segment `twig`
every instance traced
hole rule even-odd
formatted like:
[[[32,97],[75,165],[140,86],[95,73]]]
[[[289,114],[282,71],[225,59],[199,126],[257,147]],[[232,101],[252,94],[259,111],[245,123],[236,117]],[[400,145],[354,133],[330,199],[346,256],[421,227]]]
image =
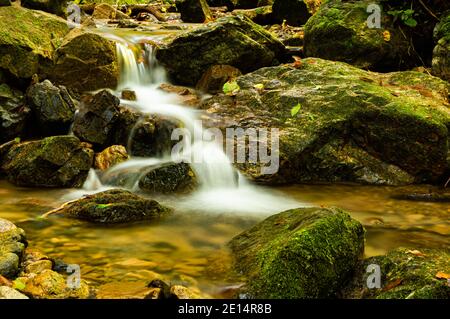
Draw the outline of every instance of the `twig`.
[[[439,18],[424,4],[422,0],[419,0],[419,2],[425,9],[428,13],[436,19],[439,20]]]

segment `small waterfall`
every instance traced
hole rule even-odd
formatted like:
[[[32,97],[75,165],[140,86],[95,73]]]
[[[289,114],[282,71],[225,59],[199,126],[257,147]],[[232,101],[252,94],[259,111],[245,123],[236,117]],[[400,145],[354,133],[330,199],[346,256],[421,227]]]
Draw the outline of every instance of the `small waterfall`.
[[[121,75],[117,91],[118,97],[123,89],[133,90],[136,94],[136,101],[121,101],[126,105],[145,114],[161,115],[175,119],[181,122],[183,127],[189,131],[189,138],[182,138],[183,150],[180,154],[181,158],[190,158],[189,162],[197,177],[201,186],[196,192],[184,196],[178,195],[176,202],[170,202],[181,210],[264,215],[281,211],[303,205],[296,201],[281,197],[275,191],[252,185],[235,169],[223,150],[223,144],[210,139],[209,133],[202,127],[199,111],[180,105],[177,96],[165,92],[159,89],[159,85],[166,81],[166,74],[164,69],[158,65],[153,47],[149,44],[136,44],[125,41],[114,36],[116,40],[118,58],[120,63]],[[84,185],[84,193],[104,190],[113,187],[122,187],[134,191],[138,190],[138,180],[153,167],[177,160],[169,155],[158,158],[144,158],[134,157],[103,172],[99,178],[94,170],[89,171],[89,176]],[[80,191],[72,193],[76,196],[80,196]]]

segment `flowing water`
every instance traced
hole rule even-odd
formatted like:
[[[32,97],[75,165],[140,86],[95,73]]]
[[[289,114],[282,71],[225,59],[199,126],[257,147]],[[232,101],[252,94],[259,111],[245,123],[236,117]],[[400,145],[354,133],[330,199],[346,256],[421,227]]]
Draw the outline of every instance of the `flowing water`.
[[[271,188],[253,186],[237,173],[220,147],[213,143],[194,139],[188,141],[190,154],[205,159],[200,163],[194,163],[193,168],[201,183],[201,187],[192,194],[155,197],[161,203],[174,208],[174,214],[163,221],[125,225],[98,225],[56,216],[45,219],[38,218],[41,214],[60,205],[64,201],[113,187],[110,183],[114,174],[145,170],[149,166],[165,163],[171,160],[169,155],[158,158],[133,158],[112,168],[103,174],[91,171],[82,190],[46,190],[18,188],[0,180],[0,216],[16,223],[26,230],[30,246],[67,263],[80,264],[82,278],[101,290],[101,285],[112,282],[148,282],[157,274],[169,282],[195,287],[212,296],[225,297],[224,288],[238,284],[242,280],[230,271],[230,257],[225,245],[231,238],[269,215],[294,207],[307,206],[338,206],[347,210],[367,228],[366,256],[370,256],[384,253],[388,250],[400,246],[419,249],[423,247],[449,248],[450,225],[448,204],[413,202],[392,199],[391,195],[401,192],[427,192],[428,186],[418,186],[403,188],[345,185],[305,185]],[[178,120],[191,132],[204,133],[197,121],[201,114],[178,103],[176,96],[158,90],[159,83],[166,81],[164,70],[159,67],[153,57],[152,47],[145,40],[157,41],[167,34],[161,31],[148,34],[120,31],[109,35],[115,39],[122,69],[122,75],[117,94],[124,88],[136,91],[137,101],[131,103],[127,100],[122,102],[145,113],[166,115]],[[135,180],[126,187],[140,194]]]

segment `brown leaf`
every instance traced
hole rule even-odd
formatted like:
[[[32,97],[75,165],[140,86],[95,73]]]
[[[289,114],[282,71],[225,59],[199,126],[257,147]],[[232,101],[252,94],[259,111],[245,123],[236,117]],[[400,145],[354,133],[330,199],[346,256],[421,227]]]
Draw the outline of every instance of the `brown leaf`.
[[[6,278],[1,275],[0,276],[0,286],[6,286],[10,287],[12,286],[12,282],[10,281]]]
[[[435,276],[436,278],[441,279],[450,279],[450,274],[449,274],[439,271]]]
[[[294,60],[294,62],[292,64],[293,67],[298,69],[298,68],[302,67],[303,63],[300,57],[296,56],[293,56]]]
[[[396,279],[392,281],[385,286],[382,290],[383,291],[387,291],[392,289],[398,286],[402,283],[402,279]]]

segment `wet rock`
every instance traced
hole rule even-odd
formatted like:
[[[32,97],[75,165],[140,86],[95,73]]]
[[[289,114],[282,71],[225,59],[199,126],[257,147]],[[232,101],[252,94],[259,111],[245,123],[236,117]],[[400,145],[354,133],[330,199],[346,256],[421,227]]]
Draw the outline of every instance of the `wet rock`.
[[[212,18],[210,10],[206,0],[177,0],[176,3],[177,10],[181,13],[181,18],[183,22],[198,23],[202,23],[206,21],[210,21]]]
[[[93,144],[97,146],[108,146],[114,133],[114,127],[118,120],[119,114],[119,107],[120,101],[117,97],[113,95],[107,90],[102,90],[90,99],[80,107],[80,111],[75,118],[73,125],[73,133],[82,140]]]
[[[110,190],[86,196],[76,201],[63,205],[57,212],[70,217],[98,223],[122,223],[146,220],[157,220],[169,214],[171,210],[161,205],[156,201],[136,195],[128,191],[115,189],[117,190]]]
[[[121,93],[122,100],[123,99],[131,101],[136,101],[137,98],[136,95],[135,91],[129,90],[123,90]]]
[[[18,277],[16,280],[21,282],[24,286],[21,292],[34,299],[84,299],[88,298],[90,294],[89,287],[85,281],[81,280],[78,287],[72,287],[67,284],[67,278],[57,272],[47,269],[46,269],[37,274],[31,274],[26,277]]]
[[[447,250],[439,250],[423,249],[417,250],[401,248],[394,250],[383,256],[372,257],[361,261],[350,284],[343,291],[342,298],[373,299],[448,299],[450,295],[450,287],[448,283],[447,274],[450,267],[450,256]],[[381,277],[379,288],[375,287],[369,289],[367,283],[376,284],[375,279],[368,277],[374,273],[374,267],[379,267],[379,273]],[[368,272],[369,266],[371,264],[372,270]]]
[[[0,276],[12,279],[18,273],[19,269],[20,262],[27,244],[24,231],[20,228],[17,227],[12,223],[7,220],[0,218]]]
[[[122,12],[116,9],[110,5],[105,3],[102,3],[95,6],[92,16],[95,19],[114,19],[116,20],[129,19],[130,17]]]
[[[48,135],[66,134],[69,130],[71,124],[73,120],[75,112],[75,103],[64,86],[54,86],[50,81],[46,80],[41,83],[34,84],[29,87],[27,91],[27,98],[28,104],[33,111],[40,131]]]
[[[179,86],[166,83],[162,83],[158,88],[166,92],[171,93],[177,94],[181,103],[188,106],[197,106],[200,104],[201,98],[200,94],[195,90],[188,87],[183,86]]]
[[[227,65],[215,65],[208,68],[202,76],[197,84],[196,88],[201,91],[214,94],[215,93],[222,92],[223,85],[230,80],[235,78],[242,74],[237,68]]]
[[[11,6],[9,7],[3,7],[0,11],[0,67],[6,70],[15,77],[29,79],[34,74],[48,74],[48,68],[52,66],[52,58],[56,48],[60,44],[61,40],[69,31],[66,20],[57,17],[48,13],[26,9],[18,6]]]
[[[287,24],[294,26],[304,25],[308,20],[314,12],[316,7],[320,4],[320,0],[275,0],[273,4],[273,13],[274,17],[280,22],[285,20]]]
[[[210,66],[224,64],[233,66],[244,72],[249,72],[265,66],[276,64],[279,60],[284,58],[285,48],[279,41],[261,27],[245,17],[234,16],[221,18],[191,31],[180,34],[158,50],[156,54],[160,63],[165,66],[172,78],[183,85],[195,85],[204,73]]]
[[[94,168],[102,170],[105,170],[113,166],[125,161],[129,159],[127,152],[125,147],[121,145],[114,145],[105,149],[101,152],[95,155],[94,164]]]
[[[67,13],[67,1],[65,0],[21,0],[21,6],[30,9],[39,10],[55,14],[64,18],[66,17]]]
[[[63,85],[68,88],[77,90],[81,92],[90,91],[106,88],[116,88],[119,75],[116,54],[115,43],[95,33],[77,28],[69,33],[55,52],[54,59],[54,66],[49,77],[54,84]]]
[[[139,23],[134,20],[130,19],[122,19],[121,21],[120,19],[117,26],[120,28],[137,28],[139,25]]]
[[[324,5],[320,9],[314,16],[309,19],[305,26],[304,48],[306,56],[315,57],[338,61],[343,61],[359,67],[382,71],[391,70],[397,70],[399,66],[406,67],[415,66],[418,61],[418,55],[411,51],[409,39],[395,26],[391,15],[383,15],[382,28],[369,28],[367,21],[369,14],[366,10],[370,4],[377,4],[377,1],[365,0],[354,2],[346,2],[334,1]]]
[[[447,144],[450,115],[446,105],[449,89],[448,83],[437,78],[419,72],[398,72],[382,74],[360,70],[343,63],[310,58],[302,60],[301,66],[286,65],[278,67],[264,68],[236,79],[241,90],[234,96],[218,95],[204,102],[202,108],[206,110],[214,126],[224,129],[228,127],[255,128],[262,127],[279,129],[273,135],[279,139],[279,164],[275,173],[261,173],[262,162],[255,165],[248,162],[237,165],[246,175],[258,182],[270,184],[279,183],[324,182],[354,182],[376,184],[399,185],[413,183],[436,182],[442,178],[448,168],[447,157],[448,148]],[[292,109],[299,104],[298,113],[292,116]],[[265,142],[270,149],[271,137]]]
[[[23,142],[15,145],[11,148],[3,161],[2,169],[6,175],[8,180],[15,185],[29,187],[81,187],[86,178],[93,161],[93,151],[75,136],[54,136],[35,141]]]
[[[229,244],[236,259],[236,268],[247,276],[246,292],[256,298],[332,298],[350,277],[364,249],[364,230],[361,224],[352,218],[345,212],[339,209],[299,208],[274,215],[232,239]]]
[[[24,95],[18,90],[11,88],[6,84],[0,84],[0,143],[3,143],[17,137],[24,137],[26,125],[30,114],[30,109],[26,104]]]
[[[27,296],[12,288],[7,286],[0,286],[0,299],[29,299]]]
[[[152,169],[139,180],[139,187],[146,192],[151,193],[179,193],[192,191],[197,186],[197,182],[194,171],[193,171],[188,163],[173,163],[154,168],[150,168]]]

